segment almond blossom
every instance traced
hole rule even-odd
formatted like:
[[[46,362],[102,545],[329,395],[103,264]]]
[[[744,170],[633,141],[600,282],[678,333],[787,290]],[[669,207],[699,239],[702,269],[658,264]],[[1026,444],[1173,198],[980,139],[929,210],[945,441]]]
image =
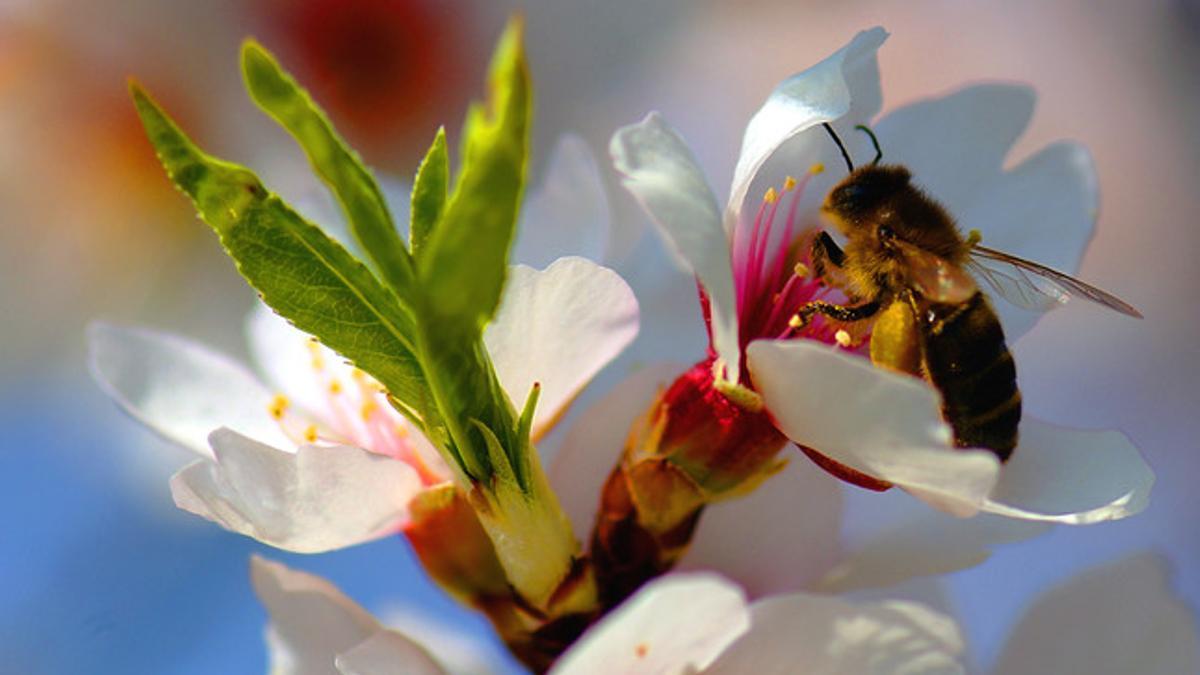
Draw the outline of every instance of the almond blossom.
[[[782,82],[748,123],[726,207],[722,212],[684,140],[656,112],[614,134],[611,150],[616,169],[701,286],[701,303],[710,328],[710,357],[695,368],[712,370],[704,385],[745,411],[746,427],[773,427],[829,472],[874,490],[896,485],[941,509],[964,517],[982,510],[1018,518],[1082,524],[1126,517],[1145,508],[1154,477],[1132,444],[1121,433],[1065,430],[1027,418],[1021,423],[1019,447],[1005,466],[987,450],[954,448],[951,430],[939,413],[940,394],[924,381],[872,367],[856,347],[863,339],[820,321],[801,327],[788,322],[800,305],[832,291],[816,284],[804,261],[805,242],[820,225],[818,207],[840,165],[836,148],[820,125],[830,123],[856,156],[867,156],[866,139],[852,129],[873,120],[882,106],[876,54],[887,34],[879,28],[863,32],[823,62]],[[947,206],[963,228],[978,229],[987,245],[1070,272],[1076,268],[1095,222],[1096,177],[1085,149],[1072,143],[1057,143],[1009,170],[1003,168],[1004,157],[1031,117],[1033,95],[1027,88],[1007,85],[979,85],[900,109],[872,125],[889,162],[908,165],[919,184]],[[1010,342],[1028,330],[1036,316],[999,302],[996,306]],[[779,168],[802,177],[778,179],[755,211],[747,209],[748,195]]]
[[[251,315],[246,330],[261,377],[239,362],[185,338],[143,329],[94,324],[89,333],[90,363],[96,379],[128,412],[167,438],[202,456],[171,478],[172,493],[178,506],[235,531],[287,550],[318,553],[394,534],[409,522],[414,498],[450,484],[450,470],[425,438],[391,406],[378,383],[260,305]],[[534,421],[534,437],[544,433],[583,386],[637,335],[637,306],[631,292],[616,274],[583,258],[561,258],[543,271],[514,265],[498,317],[484,336],[503,386],[515,399],[537,381],[543,390]]]
[[[770,673],[872,674],[990,672],[996,675],[1023,673],[1144,673],[1154,675],[1194,672],[1200,661],[1195,622],[1184,604],[1170,591],[1162,563],[1150,556],[1139,556],[1084,573],[1040,595],[1015,625],[993,670],[967,667],[967,643],[954,619],[920,603],[897,600],[868,602],[802,593],[777,594],[750,602],[739,585],[713,573],[675,573],[656,579],[591,628],[559,660],[549,672],[558,675],[620,672],[630,675]],[[255,589],[271,616],[267,636],[273,672],[282,674],[385,675],[392,673],[440,674],[450,672],[442,664],[452,659],[386,627],[324,579],[255,557],[250,566]]]
[[[834,598],[804,594],[781,595],[751,603],[738,586],[714,574],[672,574],[653,581],[594,626],[556,662],[550,673],[557,675],[613,673],[641,674],[779,672],[849,673],[961,673],[962,638],[952,620],[921,605],[907,602],[854,603]],[[385,675],[391,673],[446,674],[437,657],[399,631],[387,629],[324,579],[255,557],[250,568],[255,589],[271,616],[268,639],[272,672],[282,674]]]

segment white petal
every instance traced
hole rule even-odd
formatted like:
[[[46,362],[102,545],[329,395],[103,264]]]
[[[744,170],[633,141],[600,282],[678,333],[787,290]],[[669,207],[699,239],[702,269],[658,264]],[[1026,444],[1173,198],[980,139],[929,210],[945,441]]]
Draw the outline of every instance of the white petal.
[[[421,646],[398,632],[387,630],[382,630],[360,644],[338,655],[335,660],[337,670],[343,675],[442,675],[446,672],[438,664]]]
[[[606,192],[595,158],[586,142],[576,135],[565,135],[558,140],[540,185],[531,190],[523,205],[516,243],[511,258],[513,262],[541,269],[563,256],[580,256],[599,262],[604,260],[609,237],[610,217]]]
[[[523,405],[534,383],[541,383],[541,391],[534,418],[533,435],[535,439],[545,433],[589,380],[623,350],[636,336],[638,328],[638,304],[632,292],[617,273],[583,258],[569,257],[560,259],[542,272],[520,265],[511,268],[500,309],[495,319],[487,328],[484,339],[501,383],[518,409]]]
[[[1005,159],[1017,138],[1024,132],[1032,115],[1036,96],[1032,88],[1026,85],[990,83],[966,87],[944,96],[921,101],[899,108],[883,117],[873,128],[880,140],[884,162],[905,165],[912,173],[914,182],[959,217],[978,195],[1000,177]],[[961,225],[967,229],[979,226],[965,221]]]
[[[551,672],[555,675],[577,675],[619,673],[627,675],[662,675],[693,672],[704,668],[749,628],[749,614],[743,592],[731,583],[711,574],[672,574],[651,582],[584,634],[560,659]]]
[[[756,386],[780,428],[791,439],[856,470],[902,487],[938,508],[961,516],[971,515],[979,508],[997,480],[1000,465],[993,453],[983,450],[961,450],[951,447],[952,432],[940,416],[937,392],[920,380],[875,368],[865,359],[840,353],[830,346],[807,340],[753,342],[748,349],[749,367]]]
[[[724,653],[707,673],[711,675],[749,673],[761,675],[803,673],[807,675],[923,675],[965,672],[958,660],[964,646],[958,629],[952,620],[919,604],[897,601],[856,605],[831,597],[801,594],[765,598],[752,606],[752,629]]]
[[[970,519],[961,519],[927,510],[914,520],[884,529],[848,555],[813,588],[822,592],[838,593],[893,586],[913,579],[945,574],[975,566],[987,560],[996,545],[1028,539],[1046,532],[1050,525],[983,515]]]
[[[740,368],[740,360],[733,278],[728,239],[722,224],[716,200],[692,154],[678,134],[656,113],[651,113],[642,122],[619,129],[612,138],[610,149],[615,168],[622,174],[622,182],[650,215],[685,267],[693,271],[709,296],[711,306],[713,345],[726,366],[728,378],[736,381]]]
[[[654,232],[648,231],[627,257],[615,269],[630,286],[639,302],[642,317],[638,338],[625,355],[630,363],[652,363],[685,359],[700,360],[709,346],[709,339],[698,301],[696,278],[689,273],[685,275],[667,261],[670,255],[666,250],[669,244]]]
[[[785,468],[747,496],[717,503],[706,508],[689,550],[681,561],[680,570],[710,569],[742,584],[753,597],[804,588],[821,578],[841,556],[840,537],[844,496],[840,483],[802,456],[789,444],[783,453],[792,453]]]
[[[1124,518],[1138,513],[1147,506],[1155,476],[1138,451],[1123,434],[1113,431],[1082,431],[1059,428],[1027,417],[1021,422],[1019,445],[1003,468],[998,484],[983,508],[987,511],[1013,517],[1073,524],[1087,524]]]
[[[589,406],[569,428],[558,450],[550,461],[548,473],[551,484],[572,524],[577,538],[581,541],[588,541],[595,518],[602,486],[620,457],[631,427],[637,418],[646,413],[658,394],[684,372],[685,367],[677,364],[656,364],[641,369],[617,385],[601,399]]]
[[[351,664],[368,663],[367,658],[389,655],[404,658],[402,662],[408,669],[400,671],[371,670],[372,673],[401,672],[437,674],[442,672],[418,646],[397,633],[384,630],[370,614],[324,579],[253,555],[251,562],[251,577],[254,590],[267,609],[271,622],[268,641],[271,652],[271,673],[278,675],[332,675],[365,672],[335,668],[335,660],[341,663],[340,653],[349,652]]]
[[[987,189],[981,191],[958,218],[965,231],[975,227],[981,231],[985,245],[1040,263],[1068,274],[1076,272],[1093,232],[1099,201],[1096,172],[1090,155],[1084,146],[1062,141],[1049,146],[987,184]],[[1018,308],[993,295],[993,305],[1001,319],[1008,340],[1012,341],[1027,332],[1039,315]]]
[[[209,436],[217,461],[202,460],[187,466],[172,478],[171,489],[178,507],[218,523],[223,527],[286,550],[309,553],[341,548],[396,533],[408,518],[408,502],[423,488],[419,477],[410,465],[351,446],[303,446],[293,454],[254,441],[227,429],[218,429]]]
[[[329,363],[342,363],[344,359],[325,347],[311,344],[309,335],[294,327],[263,303],[259,302],[247,317],[245,328],[251,355],[269,385],[279,393],[285,394],[303,409],[310,411],[319,411],[328,408],[328,393],[314,369],[314,349],[319,350],[320,358]]]
[[[849,115],[861,120],[867,120],[878,111],[880,104],[878,69],[875,56],[877,50],[887,38],[887,33],[880,27],[858,33],[847,45],[816,65],[783,81],[771,94],[747,125],[733,179],[725,215],[725,227],[731,231],[741,212],[747,192],[754,177],[767,158],[786,141],[815,126]],[[826,144],[830,144],[829,139],[821,139]]]
[[[1030,673],[1086,673],[1090,675],[1116,675],[1130,673],[1145,675],[1169,675],[1200,672],[1200,642],[1195,618],[1186,606],[1171,590],[1162,561],[1153,556],[1142,555],[1086,573],[1042,595],[1027,612],[1012,634],[999,659],[995,675],[1024,675]]]
[[[450,616],[443,609],[419,604],[400,598],[375,612],[380,620],[392,629],[411,638],[423,647],[445,671],[454,675],[478,675],[523,672],[514,656],[494,633],[494,628],[482,614],[464,607]]]
[[[271,395],[246,368],[234,360],[207,347],[178,336],[144,329],[93,323],[88,328],[89,365],[94,378],[128,413],[167,438],[207,457],[212,457],[206,437],[214,428],[225,426],[266,442],[285,444],[287,440],[268,413]]]

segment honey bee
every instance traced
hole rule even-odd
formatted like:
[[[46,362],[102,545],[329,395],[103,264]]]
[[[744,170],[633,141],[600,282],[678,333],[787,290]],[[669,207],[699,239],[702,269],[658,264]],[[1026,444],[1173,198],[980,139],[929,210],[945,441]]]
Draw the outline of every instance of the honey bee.
[[[988,448],[1005,462],[1017,446],[1021,403],[1014,362],[1005,342],[1002,326],[986,295],[977,287],[976,278],[983,280],[993,291],[1021,307],[1044,310],[1079,296],[1126,315],[1142,318],[1136,309],[1110,294],[1046,266],[982,246],[977,233],[964,237],[948,211],[912,183],[911,173],[901,165],[879,165],[882,154],[874,134],[864,126],[855,127],[870,135],[876,154],[871,164],[855,168],[841,140],[829,125],[825,124],[851,172],[826,197],[821,211],[847,239],[843,250],[827,232],[821,232],[812,243],[811,254],[815,275],[846,293],[850,301],[845,306],[817,300],[801,307],[795,319],[803,326],[816,313],[846,324],[873,318],[869,353],[874,364],[926,378],[942,395],[942,414],[953,430],[956,447]]]

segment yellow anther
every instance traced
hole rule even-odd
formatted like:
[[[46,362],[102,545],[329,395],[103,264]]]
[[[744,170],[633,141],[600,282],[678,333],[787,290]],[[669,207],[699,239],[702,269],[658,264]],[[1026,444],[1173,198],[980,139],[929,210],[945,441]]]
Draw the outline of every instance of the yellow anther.
[[[277,394],[272,400],[268,406],[268,410],[272,418],[278,420],[282,419],[286,411],[290,404],[289,400],[284,394]]]
[[[340,394],[343,390],[343,387],[339,380],[334,379],[330,383],[328,388],[330,393],[334,395]]]
[[[788,325],[790,328],[797,329],[803,327],[803,321],[798,314],[794,314],[788,321]]]
[[[394,429],[396,435],[400,438],[407,438],[409,434],[409,430],[407,426],[403,424],[397,423]]]
[[[771,186],[766,192],[764,196],[764,201],[767,203],[772,204],[776,202],[778,198],[778,195],[775,189]]]
[[[364,381],[366,377],[366,373],[357,367],[353,367],[351,372],[351,376],[353,380],[360,383]]]
[[[967,247],[973,247],[981,242],[982,235],[979,229],[973,229],[969,231],[966,243]]]
[[[315,443],[318,439],[318,432],[316,426],[311,424],[304,429],[304,440],[308,443]]]
[[[809,169],[809,172],[814,175],[817,175],[823,173],[825,169],[825,167],[823,163],[818,162],[813,164]]]
[[[324,365],[324,358],[319,341],[314,336],[307,339],[307,346],[310,352],[311,360],[311,365],[313,369],[319,371],[323,369]]]
[[[808,277],[810,273],[810,268],[806,265],[802,263],[796,263],[793,268],[793,271],[796,276],[801,278]]]
[[[788,191],[796,187],[797,182],[795,178],[789,175],[785,177],[785,180],[783,184],[783,190]]]
[[[369,421],[378,408],[378,405],[373,400],[369,400],[362,405],[360,413],[363,421]]]
[[[846,348],[850,346],[852,342],[852,340],[850,335],[845,329],[840,329],[836,331],[834,338],[840,347]]]

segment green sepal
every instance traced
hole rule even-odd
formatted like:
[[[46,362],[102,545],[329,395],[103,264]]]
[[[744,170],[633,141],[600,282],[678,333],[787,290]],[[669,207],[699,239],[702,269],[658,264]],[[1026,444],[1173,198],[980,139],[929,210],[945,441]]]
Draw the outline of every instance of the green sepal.
[[[528,154],[531,86],[521,39],[523,23],[517,18],[509,23],[495,51],[490,70],[488,112],[475,105],[469,114],[463,137],[463,162],[455,188],[434,231],[429,234],[418,270],[432,312],[445,321],[458,323],[479,334],[499,304],[524,184]]]
[[[431,146],[418,169],[411,194],[409,239],[413,256],[420,260],[425,242],[440,218],[446,201],[449,182],[449,170],[447,140],[444,127],[440,127]]]
[[[200,150],[135,82],[130,84],[131,94],[147,134],[172,182],[194,202],[201,218],[213,228],[244,278],[259,292],[266,303],[301,330],[306,331],[377,379],[393,397],[404,403],[408,416],[418,415],[426,428],[439,425],[436,410],[428,399],[428,387],[415,354],[415,326],[412,317],[389,289],[381,284],[365,266],[317,227],[306,221],[277,196],[266,189],[253,172],[241,166],[211,157]]]
[[[314,170],[333,192],[344,211],[355,239],[372,260],[403,302],[409,303],[415,288],[415,276],[412,260],[398,232],[376,180],[357,155],[338,134],[327,117],[302,87],[287,73],[267,50],[253,40],[247,40],[242,45],[241,64],[246,88],[255,103],[289,132],[304,150]]]
[[[537,451],[532,444],[531,435],[534,415],[540,395],[540,383],[535,382],[531,388],[518,421],[516,439],[519,449],[514,456],[515,471],[519,477],[527,477],[533,472],[529,458]],[[523,480],[522,485],[528,489],[528,481]]]
[[[474,431],[479,434],[483,441],[482,445],[486,451],[488,459],[493,468],[490,479],[489,491],[494,492],[505,490],[517,489],[523,491],[501,441],[492,430],[482,421],[471,418],[470,423]]]

